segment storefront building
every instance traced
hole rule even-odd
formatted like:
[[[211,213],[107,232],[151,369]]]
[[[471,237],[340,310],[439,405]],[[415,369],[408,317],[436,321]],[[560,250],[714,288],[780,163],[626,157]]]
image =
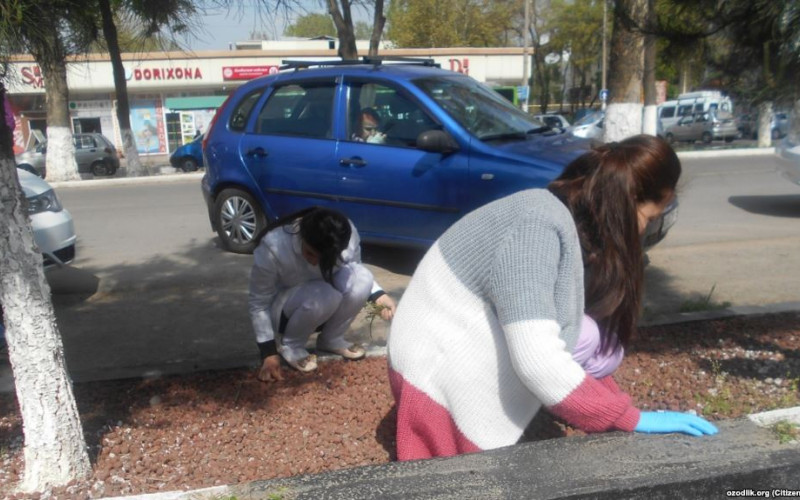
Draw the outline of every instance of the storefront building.
[[[140,155],[167,155],[180,145],[190,141],[205,131],[217,109],[231,91],[248,80],[277,72],[284,60],[337,59],[336,50],[239,50],[190,53],[180,52],[123,55],[129,97],[131,125]],[[116,115],[116,103],[111,63],[105,55],[96,54],[72,59],[68,63],[67,79],[70,92],[69,106],[73,133],[100,132],[121,148],[120,128]],[[523,53],[521,48],[489,48],[485,49],[456,48],[452,49],[401,49],[381,51],[381,55],[434,59],[442,68],[466,74],[492,85],[518,86],[522,79]],[[27,147],[35,129],[46,131],[45,87],[40,69],[32,57],[18,56],[10,63],[6,86],[17,124],[15,132],[15,150],[22,151]]]

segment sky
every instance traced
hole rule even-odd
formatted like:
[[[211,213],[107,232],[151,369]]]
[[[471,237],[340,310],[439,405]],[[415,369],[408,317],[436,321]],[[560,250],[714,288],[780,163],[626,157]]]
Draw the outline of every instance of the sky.
[[[256,13],[257,0],[232,0],[237,6],[231,8],[230,12],[217,7],[205,7],[205,15],[199,16],[197,33],[194,37],[185,41],[189,48],[196,51],[207,50],[227,50],[232,43],[248,40],[252,31],[265,32],[273,38],[280,38],[285,26],[293,21],[293,19],[285,20],[282,15],[271,18],[264,16],[259,17]],[[301,0],[306,13],[316,12],[325,13],[324,9],[318,0]],[[369,16],[355,8],[353,14],[355,20],[367,20]]]

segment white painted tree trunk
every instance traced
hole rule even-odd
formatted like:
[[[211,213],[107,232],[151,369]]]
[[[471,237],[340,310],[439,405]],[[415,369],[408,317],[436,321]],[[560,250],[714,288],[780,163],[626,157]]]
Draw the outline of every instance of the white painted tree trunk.
[[[644,111],[642,127],[642,132],[646,134],[657,135],[658,129],[657,106],[653,105],[644,106]]]
[[[79,180],[78,167],[75,158],[75,150],[71,128],[61,126],[49,125],[47,131],[46,178],[51,181]]]
[[[642,105],[638,103],[621,102],[617,103],[613,102],[607,106],[604,124],[604,142],[618,141],[642,133]]]
[[[758,108],[758,122],[757,147],[770,147],[772,142],[771,133],[771,123],[773,111],[771,100],[760,104]]]
[[[122,129],[121,134],[123,145],[123,152],[125,157],[127,177],[131,177],[146,176],[150,175],[149,169],[144,165],[142,164],[135,141],[135,137],[131,129]]]
[[[795,144],[800,143],[800,98],[794,104],[790,118],[790,125],[789,129],[788,134],[789,141]]]
[[[603,138],[605,142],[619,141],[631,136],[642,133],[642,90],[644,74],[644,36],[640,31],[632,29],[626,19],[630,19],[643,26],[647,18],[648,6],[647,0],[617,0],[614,4],[614,23],[611,44],[611,55],[609,67],[609,88],[611,100],[606,109]]]
[[[3,309],[9,357],[13,371],[16,394],[23,422],[25,468],[20,489],[27,492],[41,491],[89,476],[91,470],[80,420],[65,364],[63,348],[52,305],[49,288],[43,272],[41,255],[35,244],[12,157],[0,151],[0,270],[0,303]]]

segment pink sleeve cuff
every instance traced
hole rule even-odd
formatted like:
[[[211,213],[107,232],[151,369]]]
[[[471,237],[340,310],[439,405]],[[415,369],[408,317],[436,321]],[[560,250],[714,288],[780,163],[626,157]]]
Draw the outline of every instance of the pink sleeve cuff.
[[[578,387],[559,403],[549,408],[551,412],[563,419],[568,423],[586,432],[601,432],[613,430],[633,431],[639,420],[639,410],[632,406],[630,396],[620,391],[614,392],[606,380],[602,382],[587,375]]]

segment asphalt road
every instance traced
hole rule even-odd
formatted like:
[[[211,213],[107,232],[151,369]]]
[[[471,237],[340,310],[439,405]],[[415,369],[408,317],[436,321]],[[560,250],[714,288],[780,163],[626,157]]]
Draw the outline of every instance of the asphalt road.
[[[73,215],[79,240],[74,265],[48,273],[70,370],[75,380],[155,375],[167,372],[223,368],[256,362],[257,355],[247,314],[246,291],[251,257],[221,252],[210,229],[197,175],[178,175],[134,183],[96,182],[56,187],[63,203]],[[771,157],[754,156],[711,159],[685,159],[679,219],[667,238],[649,253],[650,263],[646,272],[645,316],[651,319],[677,312],[708,299],[711,305],[728,302],[736,306],[761,305],[800,300],[800,188],[779,177]],[[386,290],[399,299],[422,253],[366,246],[362,256]],[[386,326],[380,319],[371,324],[360,316],[352,332],[354,339],[379,345],[385,340]]]

